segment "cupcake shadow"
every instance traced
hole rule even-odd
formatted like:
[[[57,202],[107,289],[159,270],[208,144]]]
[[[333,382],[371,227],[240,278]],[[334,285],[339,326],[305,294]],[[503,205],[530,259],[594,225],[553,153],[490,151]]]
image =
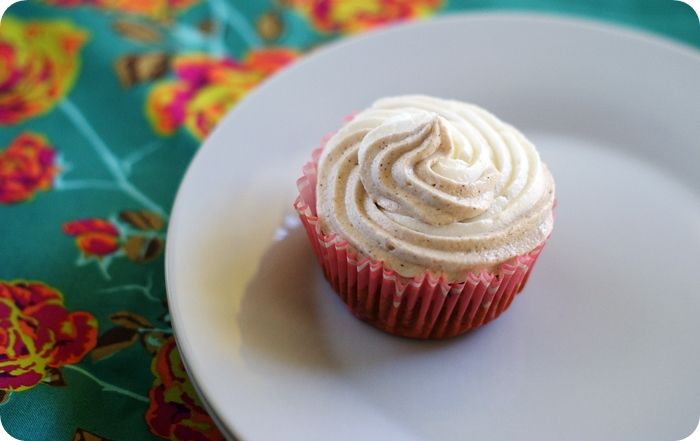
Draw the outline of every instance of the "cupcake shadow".
[[[367,367],[409,358],[422,357],[427,353],[444,351],[456,346],[464,346],[478,331],[440,341],[416,340],[387,334],[353,317],[325,280],[312,252],[305,231],[294,216],[288,215],[278,229],[274,240],[261,259],[257,271],[246,288],[241,303],[239,319],[243,357],[255,364],[263,360],[275,365],[329,371],[337,371],[354,364],[359,358]]]
[[[316,287],[314,271],[315,259],[309,246],[305,231],[296,218],[288,215],[275,234],[275,239],[262,257],[257,271],[246,288],[241,303],[239,319],[243,357],[257,363],[262,360],[276,364],[299,367],[305,369],[332,370],[337,367],[321,329],[317,299],[318,293]]]

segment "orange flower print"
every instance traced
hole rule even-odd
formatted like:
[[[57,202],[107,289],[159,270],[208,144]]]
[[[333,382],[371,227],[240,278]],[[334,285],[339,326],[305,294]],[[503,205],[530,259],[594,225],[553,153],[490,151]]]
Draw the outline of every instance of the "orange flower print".
[[[151,90],[146,102],[146,113],[154,128],[159,134],[170,135],[182,125],[198,139],[203,139],[232,106],[267,77],[289,63],[297,57],[297,52],[287,49],[263,49],[250,52],[242,61],[214,58],[203,54],[185,55],[175,58],[173,64],[175,79],[162,81]]]
[[[52,187],[53,181],[59,170],[56,164],[56,152],[44,136],[31,132],[24,132],[17,136],[6,149],[0,151],[0,204],[8,204],[30,200],[39,191],[46,191]]]
[[[46,2],[51,5],[63,7],[92,6],[99,9],[149,17],[155,19],[164,19],[169,18],[187,9],[198,2],[200,0],[47,0]]]
[[[164,221],[158,214],[144,210],[125,210],[106,218],[88,218],[67,222],[61,227],[64,233],[75,238],[75,244],[79,251],[76,265],[83,266],[92,263],[96,264],[105,278],[110,279],[108,270],[113,260],[125,258],[132,262],[142,264],[149,263],[161,255],[164,249]]]
[[[288,0],[288,4],[309,20],[314,28],[321,32],[328,33],[340,32],[349,33],[361,31],[392,22],[409,20],[423,17],[431,14],[441,7],[443,0],[361,0],[357,1],[335,0]]]
[[[97,339],[97,321],[92,314],[82,311],[69,312],[64,306],[62,294],[57,290],[41,282],[19,281],[0,281],[0,391],[21,391],[33,387],[50,374],[50,370],[77,363],[95,346]]]
[[[93,256],[99,259],[114,253],[119,250],[120,246],[119,237],[119,231],[115,225],[104,219],[84,219],[64,224],[63,230],[66,234],[76,237],[76,245],[85,256]]]
[[[158,436],[175,441],[181,440],[206,441],[224,440],[223,436],[216,427],[212,419],[206,412],[188,377],[173,338],[169,337],[160,347],[152,363],[152,369],[155,379],[153,386],[149,392],[150,403],[145,416],[146,421],[151,431]]]
[[[0,125],[16,124],[50,110],[71,88],[79,70],[80,61],[79,53],[87,38],[86,33],[68,22],[52,20],[40,21],[23,21],[6,15],[0,25]]]

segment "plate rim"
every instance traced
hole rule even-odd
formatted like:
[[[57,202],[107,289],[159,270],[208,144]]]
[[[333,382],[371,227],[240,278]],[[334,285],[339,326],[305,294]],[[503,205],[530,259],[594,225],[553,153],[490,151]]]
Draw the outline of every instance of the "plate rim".
[[[291,73],[323,58],[329,53],[368,39],[382,38],[385,34],[409,31],[416,28],[440,26],[444,23],[472,21],[486,21],[493,20],[502,21],[531,22],[569,26],[614,37],[621,37],[657,47],[700,62],[700,49],[684,42],[659,33],[624,23],[566,13],[546,12],[490,10],[492,11],[460,11],[435,16],[422,20],[392,24],[385,27],[338,39],[327,43],[266,79],[249,93],[230,110],[200,144],[187,166],[178,186],[170,212],[165,244],[164,263],[166,297],[168,304],[174,338],[185,369],[204,407],[225,437],[236,440],[244,439],[232,424],[228,424],[216,407],[207,397],[202,386],[202,382],[187,360],[187,353],[191,352],[187,337],[180,331],[183,316],[176,306],[175,300],[178,296],[172,274],[176,272],[174,266],[174,237],[178,236],[180,212],[184,210],[182,200],[183,189],[191,180],[192,171],[202,158],[214,135],[219,131],[261,93],[272,85],[284,80]]]

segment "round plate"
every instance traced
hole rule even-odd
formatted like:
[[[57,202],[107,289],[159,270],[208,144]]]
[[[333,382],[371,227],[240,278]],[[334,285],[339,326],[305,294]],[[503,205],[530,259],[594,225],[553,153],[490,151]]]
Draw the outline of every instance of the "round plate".
[[[692,432],[700,413],[700,280],[698,273],[700,242],[700,56],[689,49],[638,33],[576,20],[526,15],[485,14],[447,17],[373,33],[319,50],[260,87],[226,117],[198,152],[179,190],[169,229],[166,267],[170,306],[180,348],[192,377],[225,430],[244,440],[300,439],[315,440],[677,440]],[[439,342],[412,341],[385,335],[353,318],[326,284],[292,208],[296,177],[321,137],[341,126],[343,116],[367,106],[376,98],[405,93],[421,93],[478,103],[521,129],[535,143],[555,176],[559,203],[554,233],[522,295],[500,319],[460,338]]]

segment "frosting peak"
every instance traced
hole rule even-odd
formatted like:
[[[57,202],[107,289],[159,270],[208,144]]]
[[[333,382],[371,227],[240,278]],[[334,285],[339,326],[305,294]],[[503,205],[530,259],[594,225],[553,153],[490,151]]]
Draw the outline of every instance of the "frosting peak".
[[[360,180],[365,190],[377,205],[390,212],[409,216],[431,225],[445,225],[475,217],[488,209],[495,197],[494,193],[500,173],[490,165],[483,162],[469,163],[466,152],[462,151],[454,143],[446,120],[436,113],[417,110],[404,112],[392,117],[368,132],[360,144],[358,154]]]
[[[401,96],[379,100],[353,118],[328,141],[318,161],[317,178],[317,212],[322,230],[336,233],[362,254],[382,261],[403,276],[414,276],[430,270],[456,279],[468,271],[488,269],[534,249],[546,239],[553,227],[554,181],[532,144],[518,131],[477,106],[457,101],[420,96]]]

